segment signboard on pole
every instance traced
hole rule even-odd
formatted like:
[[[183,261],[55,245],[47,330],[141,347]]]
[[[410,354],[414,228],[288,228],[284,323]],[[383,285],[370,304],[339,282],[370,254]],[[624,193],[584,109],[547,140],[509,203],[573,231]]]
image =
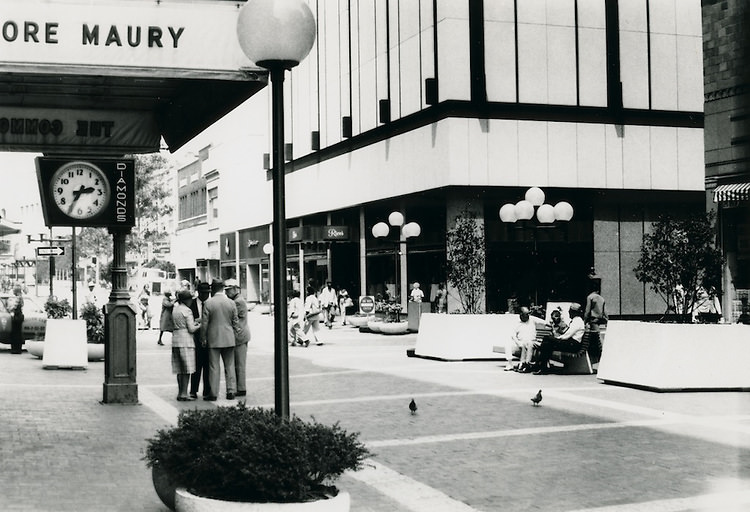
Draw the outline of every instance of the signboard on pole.
[[[38,257],[49,256],[62,256],[65,252],[64,247],[60,246],[50,246],[46,247],[36,247],[36,254]]]
[[[375,296],[360,296],[359,301],[359,312],[361,313],[370,315],[375,313]]]

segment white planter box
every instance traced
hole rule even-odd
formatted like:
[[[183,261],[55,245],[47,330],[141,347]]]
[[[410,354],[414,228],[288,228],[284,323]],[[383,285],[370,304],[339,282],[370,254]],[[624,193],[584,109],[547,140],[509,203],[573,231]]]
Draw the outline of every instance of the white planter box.
[[[619,384],[658,391],[750,389],[750,373],[747,368],[750,357],[750,326],[734,324],[667,324],[629,321],[610,321],[607,327],[607,333],[597,377],[606,383]]]
[[[446,360],[487,359],[497,360],[505,358],[492,350],[495,345],[504,345],[520,320],[518,314],[452,314],[422,313],[414,354],[414,356]],[[543,323],[542,319],[532,318],[533,320]]]

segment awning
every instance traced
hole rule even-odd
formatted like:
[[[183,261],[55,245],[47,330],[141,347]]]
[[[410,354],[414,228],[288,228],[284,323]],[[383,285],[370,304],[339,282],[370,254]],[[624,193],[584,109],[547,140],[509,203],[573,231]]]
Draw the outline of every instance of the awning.
[[[750,200],[750,182],[743,183],[725,184],[717,186],[714,192],[714,202],[746,201]]]
[[[0,237],[12,234],[16,234],[21,231],[20,226],[16,223],[7,220],[3,218],[0,218]]]

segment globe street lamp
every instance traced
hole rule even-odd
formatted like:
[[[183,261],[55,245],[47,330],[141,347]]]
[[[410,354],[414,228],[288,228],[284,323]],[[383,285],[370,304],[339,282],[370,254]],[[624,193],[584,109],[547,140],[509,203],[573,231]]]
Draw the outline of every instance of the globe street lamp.
[[[302,0],[250,0],[240,10],[237,25],[237,36],[241,47],[246,56],[257,65],[269,70],[272,90],[273,225],[272,229],[273,259],[272,272],[274,312],[275,413],[282,417],[289,417],[289,384],[286,324],[287,317],[286,266],[284,135],[284,117],[283,84],[285,72],[295,66],[306,57],[313,45],[316,33],[316,23],[310,8]]]
[[[395,271],[394,278],[396,291],[396,295],[402,297],[401,303],[403,307],[403,297],[404,295],[400,289],[399,282],[399,250],[400,244],[406,244],[408,238],[418,237],[421,233],[421,226],[415,222],[404,223],[404,216],[400,212],[394,211],[388,217],[388,224],[381,221],[374,225],[372,229],[372,233],[375,238],[386,238],[390,231],[390,226],[400,228],[400,236],[398,240],[392,241],[396,244],[394,253],[395,259]]]
[[[545,193],[540,187],[531,187],[526,192],[523,200],[519,201],[515,204],[511,203],[504,204],[499,211],[500,220],[505,223],[514,223],[518,221],[528,221],[534,218],[535,214],[537,220],[540,224],[547,225],[552,224],[556,221],[567,222],[572,219],[574,212],[573,208],[570,203],[563,201],[559,202],[553,205],[545,203]],[[536,253],[537,247],[536,231],[533,231],[534,253]]]

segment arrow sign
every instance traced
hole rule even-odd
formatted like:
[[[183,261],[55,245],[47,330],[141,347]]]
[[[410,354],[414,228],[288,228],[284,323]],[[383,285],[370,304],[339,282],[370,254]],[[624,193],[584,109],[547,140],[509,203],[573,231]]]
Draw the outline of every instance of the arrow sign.
[[[65,251],[64,252],[64,247],[58,246],[51,246],[47,247],[36,247],[36,253],[38,257],[45,256],[60,256],[64,255]]]

